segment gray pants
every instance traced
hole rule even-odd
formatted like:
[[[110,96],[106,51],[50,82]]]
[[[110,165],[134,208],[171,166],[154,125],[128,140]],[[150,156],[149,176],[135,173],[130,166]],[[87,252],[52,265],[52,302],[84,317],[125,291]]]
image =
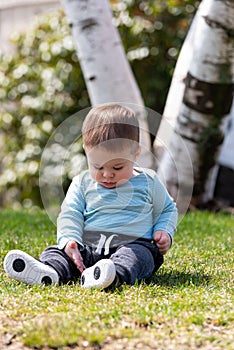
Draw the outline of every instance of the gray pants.
[[[147,279],[163,264],[163,257],[156,246],[155,242],[143,239],[138,239],[125,245],[122,245],[115,248],[110,248],[109,254],[107,255],[102,252],[101,254],[97,253],[95,249],[87,245],[80,252],[82,256],[85,267],[92,267],[98,260],[109,258],[115,263],[116,271],[121,283],[126,283],[133,286],[137,280],[139,281]],[[40,261],[53,267],[57,272],[62,283],[66,283],[77,280],[80,276],[80,273],[73,262],[64,251],[55,246],[51,246],[44,250],[40,257]]]

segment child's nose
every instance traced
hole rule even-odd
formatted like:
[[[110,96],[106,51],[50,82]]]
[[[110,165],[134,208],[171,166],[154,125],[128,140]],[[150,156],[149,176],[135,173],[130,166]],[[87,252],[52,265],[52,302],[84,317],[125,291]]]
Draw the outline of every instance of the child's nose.
[[[114,176],[113,172],[108,170],[104,170],[103,175],[105,178],[112,178]]]

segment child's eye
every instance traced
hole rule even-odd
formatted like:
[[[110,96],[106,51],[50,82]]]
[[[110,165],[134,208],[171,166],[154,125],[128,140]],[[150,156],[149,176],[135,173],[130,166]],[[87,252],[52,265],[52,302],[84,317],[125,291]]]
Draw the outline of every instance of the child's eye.
[[[102,170],[104,168],[102,167],[95,166],[93,167],[97,170]]]
[[[123,166],[119,167],[114,167],[113,169],[117,171],[123,169]]]

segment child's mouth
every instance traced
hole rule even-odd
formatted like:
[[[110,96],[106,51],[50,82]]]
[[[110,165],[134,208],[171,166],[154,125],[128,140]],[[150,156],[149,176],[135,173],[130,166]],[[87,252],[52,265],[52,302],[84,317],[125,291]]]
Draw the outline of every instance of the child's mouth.
[[[111,188],[116,186],[116,183],[114,182],[102,182],[102,185],[105,187]]]

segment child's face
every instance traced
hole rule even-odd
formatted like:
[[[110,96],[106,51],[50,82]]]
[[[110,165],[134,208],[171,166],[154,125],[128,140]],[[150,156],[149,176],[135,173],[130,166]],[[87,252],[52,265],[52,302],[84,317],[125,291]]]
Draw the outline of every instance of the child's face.
[[[134,175],[133,171],[134,163],[138,157],[140,153],[140,149],[134,154],[129,150],[118,151],[114,152],[108,151],[104,148],[98,147],[87,150],[86,151],[90,173],[91,177],[96,181],[103,186],[107,188],[114,188],[121,185],[130,179]]]

